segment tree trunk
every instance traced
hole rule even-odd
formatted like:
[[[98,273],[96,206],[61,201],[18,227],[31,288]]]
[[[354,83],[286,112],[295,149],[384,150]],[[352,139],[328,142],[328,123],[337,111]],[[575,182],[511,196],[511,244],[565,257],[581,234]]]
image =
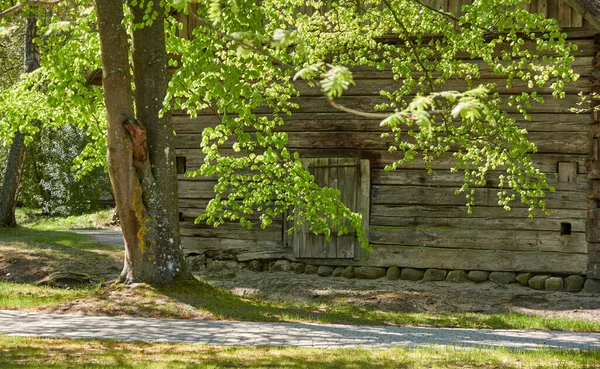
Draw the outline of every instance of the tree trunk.
[[[19,132],[16,132],[9,153],[7,166],[5,172],[3,185],[0,191],[0,227],[16,227],[15,211],[23,170],[26,153],[25,136]],[[30,73],[39,67],[38,56],[38,50],[33,41],[36,35],[36,29],[37,17],[32,14],[27,18],[24,45],[24,73]]]
[[[128,53],[129,49],[126,31],[122,23],[124,15],[121,2],[110,0],[96,0],[98,21],[102,52],[104,97],[107,111],[108,129],[108,168],[125,242],[125,263],[120,278],[124,283],[143,282],[154,284],[167,284],[178,278],[188,278],[190,274],[184,259],[180,241],[177,202],[176,177],[174,172],[173,133],[169,116],[159,118],[158,113],[161,108],[167,85],[166,55],[164,40],[163,10],[156,1],[153,11],[159,15],[152,25],[136,30],[134,36],[134,58],[137,117],[134,113],[134,103],[132,95]],[[142,18],[138,10],[133,8],[136,20]]]

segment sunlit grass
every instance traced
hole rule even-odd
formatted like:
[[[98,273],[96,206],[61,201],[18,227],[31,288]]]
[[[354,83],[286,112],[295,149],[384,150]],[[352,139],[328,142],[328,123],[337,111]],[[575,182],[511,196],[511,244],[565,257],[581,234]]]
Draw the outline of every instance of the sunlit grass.
[[[55,216],[44,216],[39,209],[19,208],[16,211],[17,222],[19,225],[38,230],[61,230],[84,229],[99,229],[112,228],[109,225],[113,215],[113,210],[106,210],[90,213],[65,217]]]
[[[56,288],[44,286],[35,286],[27,284],[22,284],[7,282],[0,282],[0,309],[19,309],[28,308],[58,303],[67,301],[82,297],[92,292],[92,289],[72,289]]]
[[[405,369],[428,368],[471,368],[490,369],[494,368],[523,369],[559,368],[568,369],[599,368],[600,352],[543,350],[523,352],[500,349],[462,349],[433,347],[410,350],[401,348],[381,349],[354,348],[348,349],[283,348],[271,347],[226,347],[202,345],[131,343],[108,341],[51,339],[0,336],[0,367],[15,368],[204,368],[319,368],[327,369],[342,368],[401,368]]]

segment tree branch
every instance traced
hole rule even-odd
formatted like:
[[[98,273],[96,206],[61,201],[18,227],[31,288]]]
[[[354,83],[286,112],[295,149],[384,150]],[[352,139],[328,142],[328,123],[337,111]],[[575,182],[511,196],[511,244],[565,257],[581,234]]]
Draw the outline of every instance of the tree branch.
[[[39,1],[33,0],[17,4],[7,9],[0,12],[0,18],[16,12],[20,10],[25,7],[32,6],[43,6],[54,5],[58,4],[64,0],[57,0]]]

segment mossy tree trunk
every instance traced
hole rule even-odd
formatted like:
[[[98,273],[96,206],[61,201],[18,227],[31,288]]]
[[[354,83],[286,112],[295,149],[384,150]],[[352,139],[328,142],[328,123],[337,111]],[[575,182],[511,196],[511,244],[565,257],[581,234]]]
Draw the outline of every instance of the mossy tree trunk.
[[[173,131],[168,114],[159,119],[159,114],[167,87],[167,63],[164,38],[164,12],[158,1],[154,3],[152,11],[158,14],[152,25],[137,29],[133,35],[133,65],[135,73],[135,111],[131,83],[128,35],[123,25],[124,14],[121,2],[109,0],[97,0],[98,23],[102,49],[103,83],[108,122],[108,167],[125,242],[125,263],[120,278],[124,283],[143,282],[154,284],[167,284],[181,278],[188,278],[190,274],[184,259],[180,241],[173,143]],[[133,6],[134,21],[141,21],[144,11]]]
[[[14,227],[17,225],[15,216],[15,212],[23,170],[26,153],[25,136],[19,132],[16,132],[10,149],[2,187],[0,191],[0,227]],[[26,21],[24,44],[24,73],[31,73],[39,67],[38,55],[39,51],[33,41],[36,36],[36,28],[37,18],[34,14],[30,14]]]

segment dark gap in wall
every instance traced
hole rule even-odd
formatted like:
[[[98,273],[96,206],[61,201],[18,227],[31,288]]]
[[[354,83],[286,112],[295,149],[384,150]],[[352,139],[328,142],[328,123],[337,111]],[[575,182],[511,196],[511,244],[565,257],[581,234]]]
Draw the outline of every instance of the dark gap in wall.
[[[561,227],[560,234],[563,235],[571,235],[571,229],[572,231],[571,223],[561,223]]]
[[[182,174],[186,173],[186,157],[178,156],[176,158],[176,162],[177,174]]]

